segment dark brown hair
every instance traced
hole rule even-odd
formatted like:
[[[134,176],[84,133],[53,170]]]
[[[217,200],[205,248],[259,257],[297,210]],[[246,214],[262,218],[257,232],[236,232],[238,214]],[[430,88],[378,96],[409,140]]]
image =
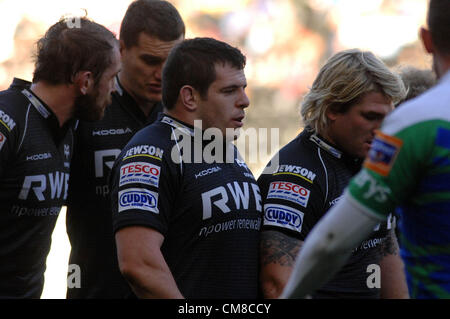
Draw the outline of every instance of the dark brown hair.
[[[175,7],[167,1],[153,0],[137,0],[130,4],[121,23],[120,38],[124,43],[127,48],[137,45],[139,34],[143,32],[148,35],[155,37],[162,41],[172,41],[178,39],[180,36],[185,35],[185,25],[179,13]]]
[[[80,71],[92,71],[95,83],[98,83],[103,73],[112,64],[112,49],[119,44],[114,34],[103,26],[92,21],[84,17],[76,17],[74,18],[64,18],[49,28],[43,37],[37,43],[37,51],[35,59],[35,68],[33,78],[33,82],[44,81],[54,85],[61,84],[72,83],[75,75]]]
[[[450,55],[450,0],[431,0],[430,2],[428,14],[428,24],[430,31],[433,44],[438,50],[441,53],[445,55]]]
[[[162,99],[164,106],[168,109],[172,109],[175,105],[179,95],[180,89],[185,85],[189,85],[196,89],[204,99],[210,86],[215,81],[216,77],[215,66],[220,63],[224,64],[228,64],[237,69],[241,70],[245,67],[246,59],[239,49],[233,47],[226,43],[210,38],[194,38],[182,42],[174,47],[170,53],[163,69],[162,82]]]

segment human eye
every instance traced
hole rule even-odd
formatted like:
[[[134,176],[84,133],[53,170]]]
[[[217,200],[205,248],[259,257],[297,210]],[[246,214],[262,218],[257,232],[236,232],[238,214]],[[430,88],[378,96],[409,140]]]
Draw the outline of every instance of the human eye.
[[[144,63],[150,66],[152,66],[160,64],[162,61],[162,59],[158,57],[150,55],[142,55],[140,58]]]

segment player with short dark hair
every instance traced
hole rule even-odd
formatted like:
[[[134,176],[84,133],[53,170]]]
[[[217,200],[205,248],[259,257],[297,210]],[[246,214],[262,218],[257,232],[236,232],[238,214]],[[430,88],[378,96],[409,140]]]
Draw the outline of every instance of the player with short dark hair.
[[[106,106],[110,103],[110,95],[114,88],[114,79],[120,69],[120,58],[119,47],[114,35],[104,27],[85,18],[75,18],[79,22],[77,28],[71,28],[68,20],[62,20],[50,27],[43,38],[39,40],[33,84],[16,79],[8,90],[0,92],[0,261],[0,298],[39,298],[42,292],[46,265],[46,258],[50,248],[51,237],[59,212],[67,197],[71,158],[73,153],[73,132],[77,118],[85,120],[97,120],[102,116]],[[72,49],[81,56],[71,54]],[[70,56],[61,57],[62,52]],[[95,55],[90,51],[95,48]]]
[[[179,43],[171,52],[163,71],[163,103],[169,106],[159,121],[143,129],[134,136],[116,160],[112,176],[112,187],[113,217],[120,269],[139,298],[256,298],[258,294],[258,255],[259,231],[261,224],[261,199],[256,181],[246,165],[238,156],[237,150],[226,138],[227,129],[233,131],[240,128],[249,102],[245,89],[247,84],[244,72],[245,58],[239,50],[219,41],[208,38],[196,38]],[[197,69],[214,69],[210,77],[204,77]],[[176,85],[172,81],[175,74],[181,79]],[[202,135],[214,131],[212,140]],[[178,87],[168,99],[173,86]],[[200,92],[205,87],[207,92]]]
[[[68,285],[67,298],[125,298],[131,294],[130,288],[119,272],[112,228],[108,180],[109,172],[116,157],[136,131],[156,120],[158,113],[162,111],[161,98],[161,78],[162,68],[171,48],[184,38],[185,29],[184,22],[175,7],[168,2],[156,0],[137,0],[130,4],[121,25],[120,45],[122,68],[116,79],[116,90],[102,120],[95,122],[80,122],[76,134],[76,143],[74,156],[72,162],[72,177],[70,181],[67,214],[67,231],[72,248],[69,263],[79,265],[81,274],[80,285]]]

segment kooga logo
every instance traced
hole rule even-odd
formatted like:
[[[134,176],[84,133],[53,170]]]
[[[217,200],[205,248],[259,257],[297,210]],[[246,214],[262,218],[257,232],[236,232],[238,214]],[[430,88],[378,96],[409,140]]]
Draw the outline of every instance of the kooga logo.
[[[119,192],[119,212],[131,209],[136,209],[149,211],[155,213],[159,213],[157,206],[158,206],[158,193],[154,192],[144,189],[135,188],[131,188]]]
[[[133,133],[131,129],[127,127],[126,129],[121,128],[117,129],[109,129],[105,130],[92,131],[92,135],[95,136],[100,136],[117,135],[121,135],[129,133]]]

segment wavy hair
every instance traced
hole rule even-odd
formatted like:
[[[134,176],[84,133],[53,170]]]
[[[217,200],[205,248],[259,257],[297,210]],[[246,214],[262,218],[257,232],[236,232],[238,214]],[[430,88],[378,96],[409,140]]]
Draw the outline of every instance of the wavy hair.
[[[331,57],[320,70],[311,88],[304,98],[301,107],[301,115],[306,129],[320,133],[324,131],[328,124],[326,113],[329,107],[336,112],[345,113],[367,93],[372,92],[379,92],[391,99],[394,104],[403,99],[406,93],[404,85],[400,77],[392,71],[380,60],[373,53],[366,51],[362,51],[358,49],[350,49],[338,53]]]

